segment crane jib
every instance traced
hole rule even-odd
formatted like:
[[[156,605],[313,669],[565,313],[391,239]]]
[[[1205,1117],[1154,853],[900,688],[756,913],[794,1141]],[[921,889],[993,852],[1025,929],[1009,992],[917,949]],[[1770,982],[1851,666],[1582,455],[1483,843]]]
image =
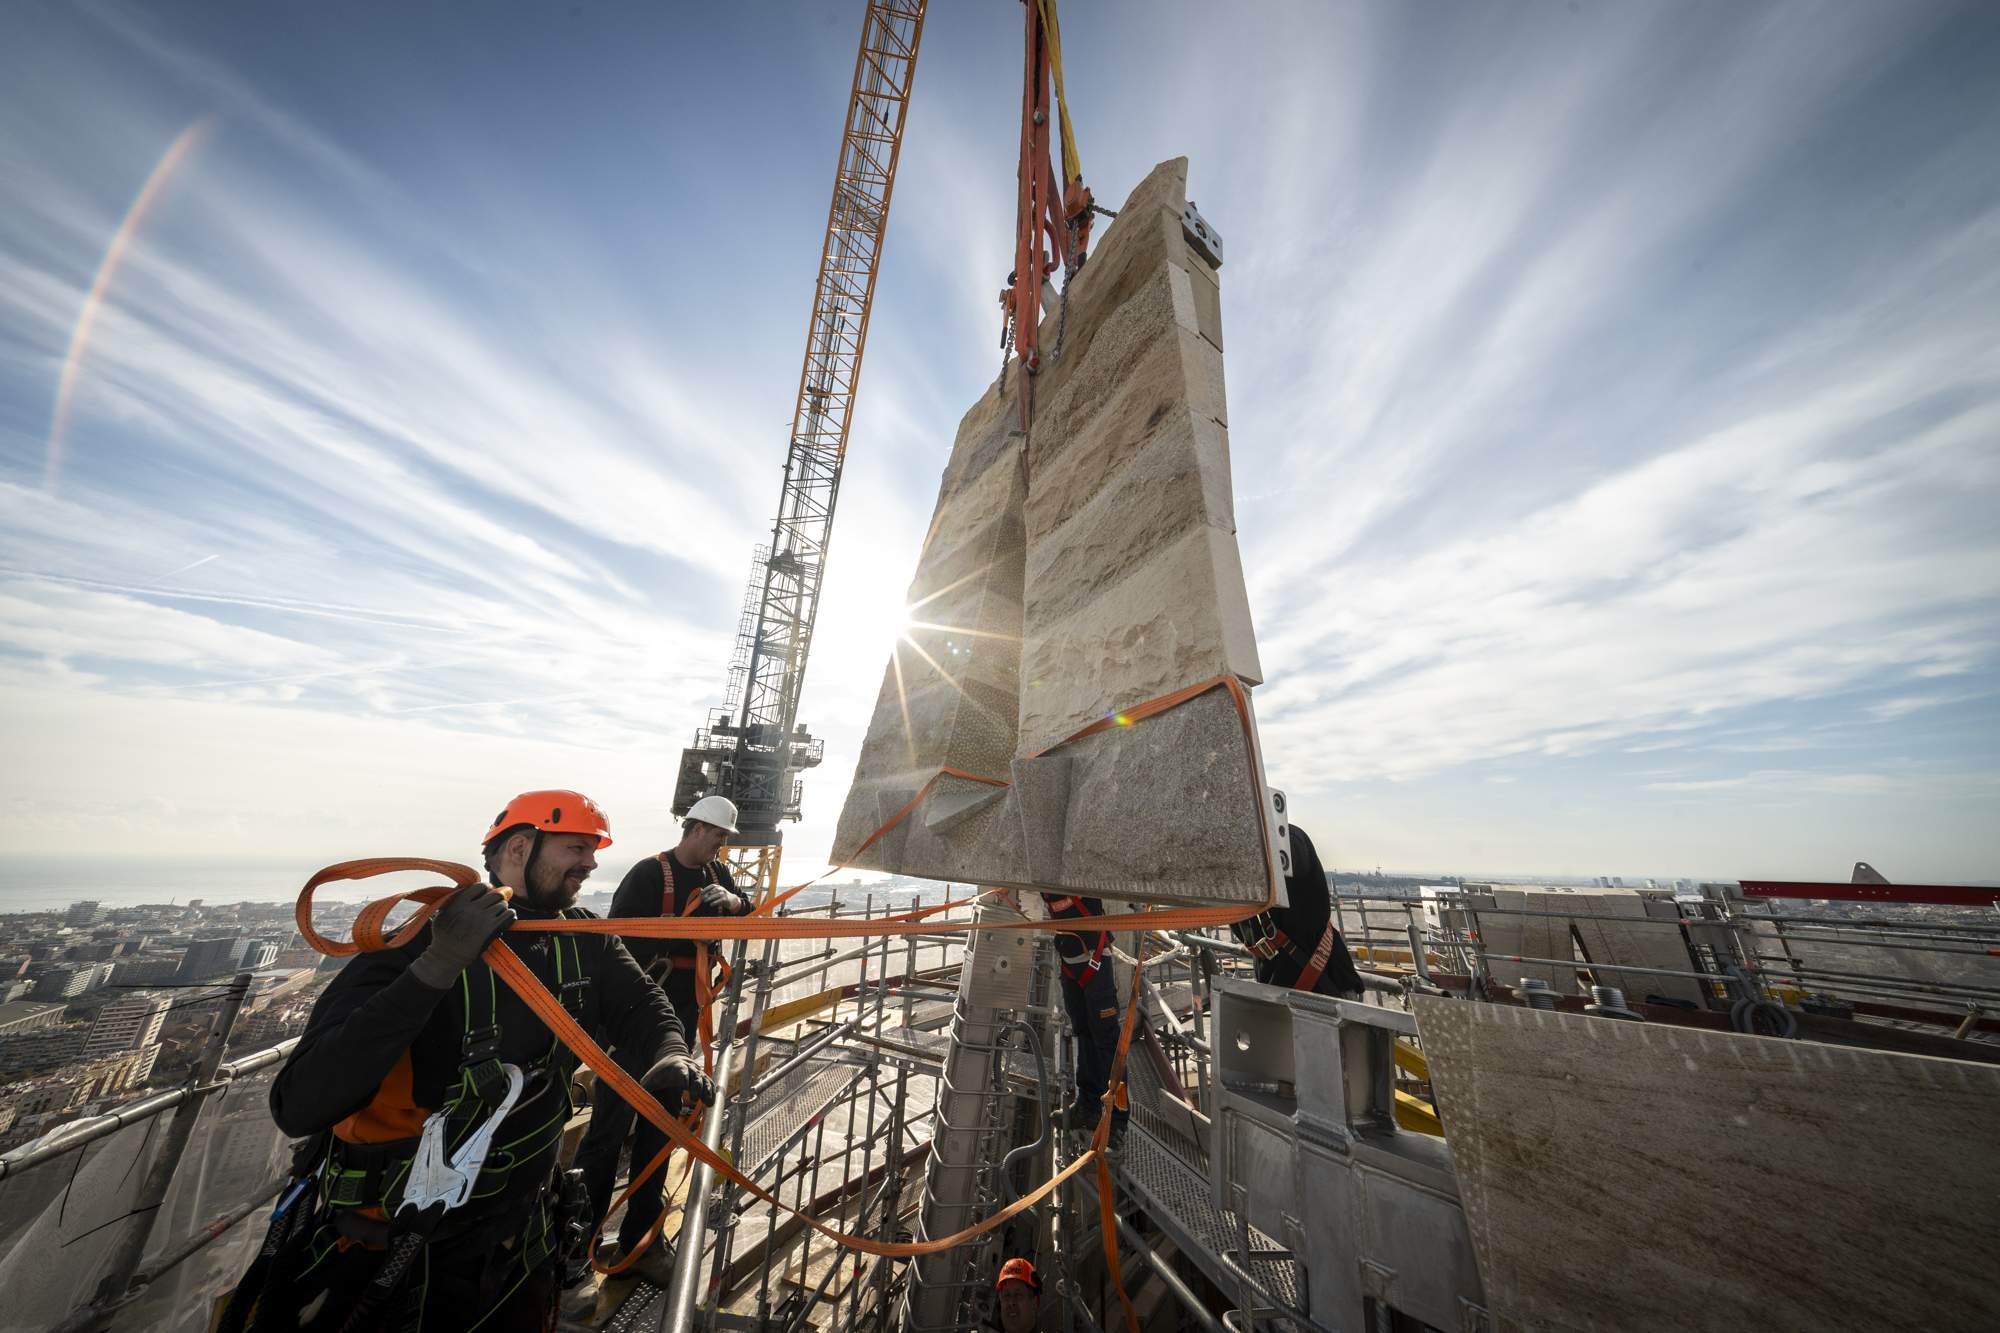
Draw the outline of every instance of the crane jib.
[[[871,0],[867,10],[845,116],[785,462],[780,502],[769,540],[752,562],[723,707],[715,710],[683,754],[672,808],[678,816],[703,795],[724,795],[736,804],[748,847],[735,858],[765,890],[776,885],[778,825],[800,816],[798,773],[819,763],[824,749],[796,720],[825,572],[841,474],[926,8],[925,0]]]

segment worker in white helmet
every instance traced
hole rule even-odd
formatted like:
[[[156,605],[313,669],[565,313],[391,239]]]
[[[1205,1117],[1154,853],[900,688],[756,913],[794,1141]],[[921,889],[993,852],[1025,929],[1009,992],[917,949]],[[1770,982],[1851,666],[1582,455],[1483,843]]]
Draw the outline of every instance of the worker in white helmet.
[[[679,843],[636,864],[627,872],[613,898],[612,918],[676,916],[742,916],[753,909],[718,856],[730,836],[738,832],[735,804],[721,796],[706,796],[688,809]],[[690,1052],[699,1052],[701,1009],[713,979],[702,975],[712,953],[691,941],[624,936],[628,951],[659,981],[678,1018]],[[631,1108],[607,1089],[599,1088],[587,1134],[577,1156],[597,1221],[601,1221],[611,1205],[619,1153],[634,1117]],[[664,1172],[658,1172],[629,1201],[619,1228],[619,1248],[613,1264],[638,1248],[663,1209]],[[640,1168],[667,1144],[663,1133],[643,1119],[637,1126],[630,1160]],[[666,1246],[651,1246],[631,1270],[661,1286],[671,1268]]]

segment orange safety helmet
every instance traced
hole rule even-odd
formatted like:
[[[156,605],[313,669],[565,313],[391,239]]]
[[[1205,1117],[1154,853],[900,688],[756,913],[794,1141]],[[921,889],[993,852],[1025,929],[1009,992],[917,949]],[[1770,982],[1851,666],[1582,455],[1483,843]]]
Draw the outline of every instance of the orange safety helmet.
[[[997,1292],[1001,1286],[1010,1281],[1021,1281],[1038,1293],[1039,1284],[1034,1266],[1029,1260],[1023,1257],[1014,1257],[1005,1261],[1000,1269],[994,1285]]]
[[[526,792],[514,797],[496,818],[481,840],[481,846],[489,845],[493,839],[509,829],[529,825],[540,833],[596,835],[599,850],[612,846],[608,819],[600,807],[588,797],[572,790],[550,789]]]

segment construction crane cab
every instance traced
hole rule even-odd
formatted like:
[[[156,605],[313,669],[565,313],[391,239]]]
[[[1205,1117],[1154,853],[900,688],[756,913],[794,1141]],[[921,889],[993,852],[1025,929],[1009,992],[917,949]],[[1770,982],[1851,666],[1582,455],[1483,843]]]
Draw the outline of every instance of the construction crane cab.
[[[671,810],[680,817],[703,795],[725,796],[739,808],[739,828],[728,853],[739,885],[765,896],[776,890],[783,821],[801,818],[801,773],[823,761],[824,743],[796,721],[822,587],[847,439],[926,8],[925,0],[871,0],[866,12],[830,204],[786,455],[780,503],[769,541],[755,552],[739,619],[723,708],[714,710],[681,756]]]

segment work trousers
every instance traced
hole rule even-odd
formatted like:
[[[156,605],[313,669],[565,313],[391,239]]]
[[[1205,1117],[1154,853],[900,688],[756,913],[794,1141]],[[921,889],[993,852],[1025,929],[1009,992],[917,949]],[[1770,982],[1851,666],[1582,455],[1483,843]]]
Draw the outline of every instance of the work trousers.
[[[1077,1117],[1085,1129],[1096,1125],[1115,1059],[1121,1028],[1121,1014],[1115,977],[1108,956],[1087,981],[1078,981],[1086,968],[1062,966],[1061,990],[1076,1042],[1077,1058],[1076,1080],[1078,1095]],[[1114,1125],[1123,1125],[1127,1112],[1114,1108]]]
[[[664,1132],[637,1115],[631,1106],[600,1081],[593,1095],[590,1122],[576,1158],[590,1200],[593,1226],[600,1225],[614,1203],[619,1157],[629,1130],[632,1135],[631,1164],[625,1178],[642,1168],[669,1143]],[[665,1169],[644,1183],[628,1202],[616,1237],[623,1253],[636,1246],[664,1210]],[[675,970],[668,973],[663,989],[674,1009],[691,1053],[699,1060],[699,1013],[692,970]]]

